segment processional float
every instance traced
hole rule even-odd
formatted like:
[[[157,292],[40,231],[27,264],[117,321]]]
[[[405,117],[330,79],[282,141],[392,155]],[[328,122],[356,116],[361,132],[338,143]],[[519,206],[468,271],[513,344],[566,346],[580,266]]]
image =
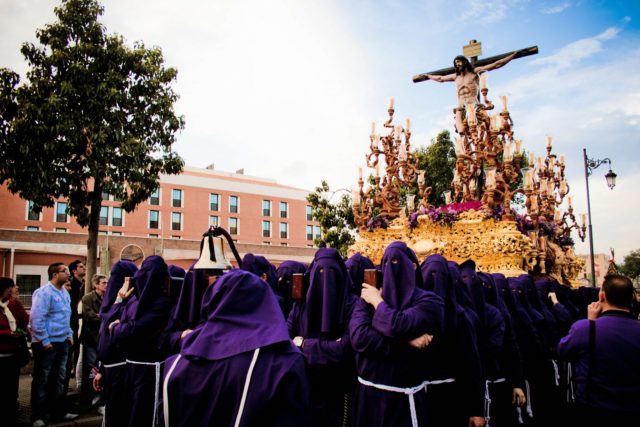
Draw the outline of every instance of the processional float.
[[[586,228],[585,215],[579,225],[571,203],[570,186],[565,177],[565,157],[554,154],[552,137],[547,137],[544,157],[536,157],[532,150],[526,155],[522,140],[515,138],[513,120],[508,109],[506,96],[501,97],[501,108],[497,108],[489,98],[485,70],[497,68],[514,58],[537,53],[536,47],[477,61],[478,44],[472,41],[469,67],[472,96],[459,97],[459,105],[454,111],[456,118],[455,169],[450,191],[445,192],[445,206],[433,206],[428,203],[432,190],[425,178],[425,170],[419,170],[417,156],[411,150],[410,122],[408,118],[404,127],[394,124],[394,99],[390,101],[387,118],[380,135],[372,123],[369,151],[366,155],[366,165],[374,171],[366,180],[360,167],[357,188],[353,192],[353,212],[359,236],[349,253],[361,252],[378,263],[388,243],[396,240],[405,241],[421,259],[435,252],[456,263],[474,259],[480,271],[499,272],[509,276],[527,273],[549,276],[561,283],[577,285],[576,279],[584,264],[575,254],[571,232],[575,229],[580,239],[584,240]],[[456,69],[452,68],[415,76],[414,81],[433,80],[454,81]],[[407,188],[417,188],[417,202]]]

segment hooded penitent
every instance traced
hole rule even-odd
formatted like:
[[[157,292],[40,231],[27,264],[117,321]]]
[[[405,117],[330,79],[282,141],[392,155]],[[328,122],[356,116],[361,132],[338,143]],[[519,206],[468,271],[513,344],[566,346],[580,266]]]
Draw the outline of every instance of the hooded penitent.
[[[375,269],[375,265],[368,257],[364,256],[359,252],[358,252],[348,258],[345,264],[351,278],[352,285],[351,292],[359,296],[364,280],[364,271],[367,269]]]
[[[276,271],[277,283],[276,294],[280,297],[281,305],[285,318],[287,318],[293,304],[292,294],[293,276],[295,274],[304,274],[307,270],[307,266],[300,262],[289,260],[281,263]]]

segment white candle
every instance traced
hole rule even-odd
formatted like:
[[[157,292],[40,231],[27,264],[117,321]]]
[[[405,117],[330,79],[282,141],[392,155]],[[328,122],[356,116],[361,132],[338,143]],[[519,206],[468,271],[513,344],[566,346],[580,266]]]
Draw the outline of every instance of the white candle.
[[[363,176],[363,172],[362,167],[358,167],[358,175],[360,180],[362,180]]]
[[[510,145],[509,143],[506,143],[504,147],[504,160],[511,160]]]
[[[543,236],[539,238],[539,246],[541,250],[545,250],[545,237]]]
[[[389,102],[389,106],[388,109],[394,109],[394,101],[395,103],[394,97],[391,97]]]
[[[407,197],[407,207],[409,212],[413,212],[415,208],[415,202],[414,204],[415,195],[411,194],[408,194]]]
[[[522,140],[518,139],[515,142],[515,150],[516,154],[521,154],[522,144]]]
[[[529,165],[530,167],[534,167],[534,159],[535,157],[533,152],[530,152],[529,155]]]
[[[563,155],[560,155],[559,159],[560,159],[559,161],[560,165],[564,165],[565,161],[565,155],[561,154]]]
[[[445,203],[448,204],[446,205],[451,204],[451,191],[447,191],[444,193],[445,197]]]
[[[552,146],[552,136],[547,136],[547,148],[551,148]]]
[[[571,196],[568,196],[567,200],[568,202],[568,206],[571,206],[572,204],[572,200]]]
[[[505,95],[501,97],[503,104],[504,111],[507,111],[507,96]]]
[[[537,157],[537,169],[540,170],[541,168],[541,164],[542,160],[541,157]]]
[[[410,120],[408,117],[406,120],[405,130],[408,132],[410,131]]]
[[[401,132],[402,130],[400,125],[396,125],[394,129],[394,135],[395,139],[400,139]]]
[[[540,190],[541,194],[546,194],[547,192],[547,183],[546,179],[542,178],[540,181]]]
[[[582,213],[584,214],[581,214],[582,218],[582,222],[583,226],[586,226],[587,225],[586,214]]]
[[[358,206],[359,204],[359,195],[358,190],[354,189],[353,190],[352,192],[353,196],[353,204],[354,206]]]

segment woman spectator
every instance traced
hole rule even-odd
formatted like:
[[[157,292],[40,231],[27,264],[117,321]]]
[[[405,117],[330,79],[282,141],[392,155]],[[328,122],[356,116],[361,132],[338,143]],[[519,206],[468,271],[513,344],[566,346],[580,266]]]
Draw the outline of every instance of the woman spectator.
[[[16,425],[17,403],[20,368],[20,361],[17,353],[19,336],[26,333],[28,322],[28,316],[20,302],[16,299],[11,297],[15,284],[11,278],[1,277],[0,282],[0,377],[2,381],[0,388],[0,415],[3,425],[12,426]]]

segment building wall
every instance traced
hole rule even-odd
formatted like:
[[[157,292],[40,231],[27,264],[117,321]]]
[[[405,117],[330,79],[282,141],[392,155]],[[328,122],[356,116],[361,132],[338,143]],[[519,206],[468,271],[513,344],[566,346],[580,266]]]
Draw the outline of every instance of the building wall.
[[[279,184],[273,180],[217,171],[187,167],[181,175],[162,176],[160,183],[160,203],[156,207],[147,201],[140,204],[134,212],[128,213],[122,212],[122,226],[114,225],[113,212],[120,204],[112,198],[103,201],[103,207],[108,207],[108,224],[100,227],[101,232],[106,234],[142,237],[157,237],[161,239],[178,239],[199,240],[203,232],[208,229],[211,215],[218,217],[218,224],[228,230],[230,218],[236,218],[239,222],[238,233],[232,237],[239,242],[253,244],[268,244],[282,246],[310,247],[313,243],[307,234],[307,226],[315,227],[315,235],[319,231],[316,223],[307,219],[307,191]],[[55,207],[43,209],[38,220],[29,220],[28,202],[10,194],[5,186],[0,186],[0,204],[5,208],[0,220],[0,229],[26,230],[30,227],[37,227],[39,231],[56,231],[85,234],[86,230],[79,226],[73,218],[67,215],[66,221],[58,221],[56,217],[56,207],[63,199],[58,200]],[[174,207],[172,203],[172,190],[182,190],[181,206]],[[159,211],[159,228],[150,228],[150,211]],[[213,193],[219,195],[218,210],[210,210],[209,196]],[[229,200],[232,195],[238,197],[238,213],[230,212]],[[173,213],[180,214],[180,229],[173,231],[171,222]],[[271,222],[271,236],[263,237],[263,221]],[[271,201],[271,212],[269,216],[263,215],[263,200]],[[287,217],[281,219],[279,209],[281,201],[287,203]],[[287,224],[287,237],[280,237],[280,223]]]
[[[594,262],[596,281],[596,286],[601,286],[603,282],[608,270],[610,257],[602,252],[598,254],[594,254]],[[580,273],[578,277],[583,279],[586,285],[590,285],[591,269],[591,259],[589,255],[577,255],[585,260],[585,265],[583,269]]]

